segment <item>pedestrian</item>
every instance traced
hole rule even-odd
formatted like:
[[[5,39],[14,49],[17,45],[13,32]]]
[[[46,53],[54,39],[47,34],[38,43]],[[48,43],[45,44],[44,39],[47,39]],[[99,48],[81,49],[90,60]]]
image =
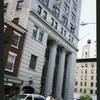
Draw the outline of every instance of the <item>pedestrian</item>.
[[[48,100],[55,100],[53,94],[51,94],[45,99]]]

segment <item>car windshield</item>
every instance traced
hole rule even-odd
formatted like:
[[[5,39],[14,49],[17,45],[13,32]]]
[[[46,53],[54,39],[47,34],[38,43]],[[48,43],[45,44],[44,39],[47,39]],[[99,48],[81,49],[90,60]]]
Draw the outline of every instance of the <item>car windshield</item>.
[[[13,97],[9,100],[24,100],[25,99],[27,95],[17,95]]]

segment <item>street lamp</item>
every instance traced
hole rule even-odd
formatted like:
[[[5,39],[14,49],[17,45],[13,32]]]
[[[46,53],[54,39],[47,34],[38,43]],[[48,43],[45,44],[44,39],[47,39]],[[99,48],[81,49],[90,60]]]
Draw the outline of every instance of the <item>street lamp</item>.
[[[82,20],[82,23],[80,25],[82,26],[90,24],[96,24],[96,22],[84,23]]]

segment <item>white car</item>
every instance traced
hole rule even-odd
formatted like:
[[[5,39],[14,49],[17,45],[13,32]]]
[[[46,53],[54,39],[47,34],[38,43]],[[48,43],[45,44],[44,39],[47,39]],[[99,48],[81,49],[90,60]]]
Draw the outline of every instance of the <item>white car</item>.
[[[41,95],[35,94],[20,94],[16,95],[9,100],[45,100],[45,97]]]

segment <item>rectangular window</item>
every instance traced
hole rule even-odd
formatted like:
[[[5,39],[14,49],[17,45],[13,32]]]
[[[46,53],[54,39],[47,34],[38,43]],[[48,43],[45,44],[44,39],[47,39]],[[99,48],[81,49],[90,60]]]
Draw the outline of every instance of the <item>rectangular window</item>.
[[[82,68],[81,73],[83,73],[83,69]]]
[[[87,76],[85,74],[85,80],[87,80]]]
[[[84,93],[86,93],[86,89],[84,89]]]
[[[91,76],[91,80],[93,80],[94,76]]]
[[[66,31],[64,29],[64,36],[66,36]]]
[[[31,58],[29,68],[34,69],[35,69],[37,57],[33,55],[31,55]]]
[[[19,0],[17,4],[16,10],[18,10],[22,9],[23,5],[23,0]]]
[[[69,7],[64,1],[64,12],[67,11],[69,11]]]
[[[85,74],[87,74],[87,69],[85,69]]]
[[[35,24],[34,27],[32,37],[36,38],[37,34],[38,28]]]
[[[94,73],[94,69],[91,69],[91,74],[93,74]]]
[[[6,12],[7,11],[8,3],[5,3],[4,6],[4,12]]]
[[[11,45],[16,46],[14,47],[18,47],[20,39],[20,37],[21,35],[14,31],[14,33],[12,39]]]
[[[65,16],[62,16],[62,21],[65,26],[67,26],[68,20]]]
[[[61,26],[61,34],[63,34],[63,28]]]
[[[71,22],[70,24],[70,28],[71,32],[73,32],[74,34],[75,28],[74,26]]]
[[[46,10],[45,12],[44,10],[43,19],[45,19],[46,21],[47,14]]]
[[[42,42],[44,32],[40,32],[39,35],[39,41]]]
[[[82,82],[80,84],[82,87]]]
[[[76,19],[76,15],[72,12],[72,13],[71,17],[73,22],[75,23]]]
[[[75,85],[78,85],[78,82],[75,82]]]
[[[37,13],[40,15],[41,15],[42,7],[38,5]]]
[[[77,92],[77,88],[76,87],[74,91]]]
[[[80,93],[82,93],[82,89],[80,89]]]
[[[51,25],[52,27],[54,23],[54,19],[52,18],[51,18]]]
[[[93,90],[91,88],[90,93],[91,94],[93,94]]]
[[[87,86],[87,85],[86,81],[84,85]]]
[[[53,12],[58,18],[59,16],[60,10],[57,8],[59,7],[53,6]]]
[[[73,0],[73,7],[74,11],[77,11],[77,6],[75,2]]]
[[[49,0],[42,0],[47,7],[49,3]]]
[[[93,87],[93,82],[91,82],[91,87]]]
[[[59,23],[55,22],[55,27],[53,28],[57,29],[58,24]]]
[[[69,41],[71,41],[71,35],[69,35]]]
[[[5,70],[9,71],[13,71],[14,67],[15,60],[16,56],[17,55],[11,52],[9,52],[9,53],[6,66]]]
[[[70,42],[73,42],[74,38],[72,36],[72,41]]]

